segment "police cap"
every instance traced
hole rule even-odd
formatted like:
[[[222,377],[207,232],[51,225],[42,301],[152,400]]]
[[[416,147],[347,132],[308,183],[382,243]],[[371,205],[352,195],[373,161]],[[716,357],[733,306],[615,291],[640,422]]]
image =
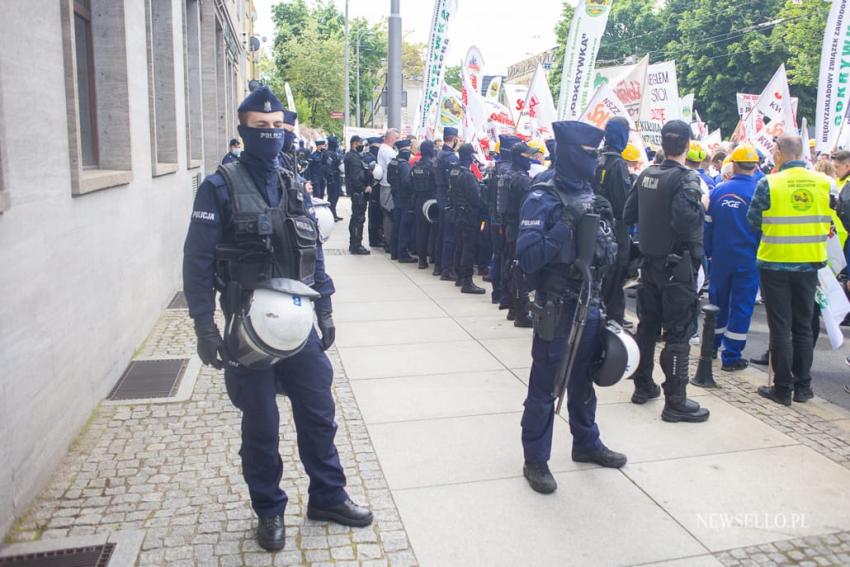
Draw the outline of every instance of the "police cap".
[[[247,112],[259,112],[264,113],[281,112],[285,111],[284,107],[281,102],[267,86],[262,86],[247,95],[238,108],[238,113]]]

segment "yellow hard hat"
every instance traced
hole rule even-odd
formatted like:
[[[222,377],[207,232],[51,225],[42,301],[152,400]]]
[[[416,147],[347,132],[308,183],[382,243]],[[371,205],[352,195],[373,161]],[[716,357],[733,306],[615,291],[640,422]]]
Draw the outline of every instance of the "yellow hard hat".
[[[757,153],[753,146],[746,144],[742,144],[735,148],[730,156],[730,160],[735,163],[757,163],[760,161]]]
[[[732,163],[732,159],[730,155],[723,159],[722,166],[728,165],[728,164]]]
[[[500,140],[497,140],[495,144],[495,148],[494,150],[496,154],[499,154],[500,152],[501,147],[500,146]]]
[[[632,144],[628,144],[625,148],[621,154],[624,160],[632,162],[638,161],[640,157],[640,150],[636,146]]]
[[[534,154],[540,153],[541,154],[545,154],[545,146],[543,142],[539,140],[535,139],[527,142],[527,146],[532,149]]]
[[[816,146],[816,140],[814,139],[810,139],[808,143],[810,149],[814,149]]]
[[[700,143],[691,141],[690,145],[689,150],[687,154],[687,160],[692,162],[699,163],[705,160],[707,156],[706,150],[702,147]]]

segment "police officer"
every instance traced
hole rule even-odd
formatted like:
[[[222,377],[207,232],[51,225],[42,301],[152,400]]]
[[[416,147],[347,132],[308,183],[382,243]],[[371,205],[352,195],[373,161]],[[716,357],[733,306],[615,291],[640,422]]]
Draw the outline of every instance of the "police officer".
[[[279,452],[279,417],[276,394],[280,388],[290,397],[302,463],[310,480],[307,516],[315,520],[329,520],[346,525],[365,526],[372,522],[371,512],[351,502],[345,490],[346,480],[334,442],[336,429],[332,391],[333,369],[324,351],[332,345],[335,333],[331,312],[332,280],[326,274],[314,222],[306,213],[310,206],[309,196],[289,172],[278,167],[278,157],[284,142],[283,105],[266,86],[251,92],[239,107],[239,132],[246,146],[238,161],[220,167],[216,173],[207,177],[198,190],[184,249],[183,279],[186,298],[198,340],[198,353],[203,363],[225,371],[225,383],[229,398],[242,412],[242,470],[258,520],[257,542],[268,551],[285,547],[284,511],[288,496],[279,486],[283,467]],[[222,293],[222,308],[228,322],[251,301],[251,293],[270,282],[266,277],[289,277],[291,271],[300,281],[313,282],[312,287],[320,296],[315,303],[321,339],[315,330],[310,331],[301,350],[264,369],[249,368],[235,342],[238,338],[228,325],[223,339],[214,321],[216,289]]]
[[[416,263],[417,261],[410,253],[412,245],[411,239],[412,229],[414,225],[413,204],[413,195],[410,176],[411,172],[410,162],[411,156],[411,139],[398,139],[394,145],[397,154],[388,162],[387,177],[390,187],[393,205],[392,213],[392,235],[395,258],[401,263]]]
[[[306,175],[312,186],[312,195],[319,198],[324,198],[325,192],[325,179],[323,162],[326,149],[326,140],[317,140],[315,144],[317,149],[310,155]]]
[[[498,146],[498,160],[490,174],[488,182],[488,205],[490,213],[490,220],[493,255],[489,269],[489,277],[492,287],[491,302],[501,305],[507,305],[507,297],[503,287],[502,277],[504,260],[503,256],[505,235],[502,215],[504,211],[499,212],[499,204],[506,199],[508,183],[508,176],[511,169],[511,157],[510,148],[515,144],[520,142],[519,137],[507,135],[500,135]],[[504,195],[501,201],[498,197],[500,189]]]
[[[485,290],[473,283],[473,265],[478,255],[478,236],[481,204],[479,182],[471,170],[475,150],[471,143],[462,145],[459,149],[458,161],[450,168],[448,178],[449,185],[447,195],[449,205],[455,230],[455,270],[458,275],[458,281],[462,293],[473,294],[485,294]]]
[[[241,142],[236,138],[232,138],[229,143],[229,151],[225,155],[222,160],[221,164],[226,164],[238,160],[242,150]]]
[[[605,145],[594,177],[594,191],[607,200],[611,204],[615,220],[614,230],[618,245],[618,253],[617,262],[606,271],[602,286],[602,295],[607,318],[617,322],[625,328],[631,328],[633,323],[625,321],[625,296],[623,287],[625,282],[629,262],[630,242],[628,227],[622,220],[626,198],[630,191],[631,183],[628,166],[621,154],[628,144],[630,127],[627,118],[618,116],[609,120],[605,126]]]
[[[368,183],[370,178],[369,172],[362,156],[363,150],[363,139],[357,135],[353,135],[350,140],[349,149],[344,158],[345,184],[350,197],[352,210],[349,225],[350,240],[349,245],[349,253],[356,255],[367,255],[371,252],[362,245],[363,232],[367,207],[368,194],[372,190]]]
[[[447,191],[448,187],[448,171],[459,159],[454,149],[459,145],[457,128],[445,127],[443,133],[443,145],[437,156],[435,165],[436,199],[441,211],[439,220],[434,275],[439,275],[441,281],[454,281],[458,279],[453,267],[455,240],[455,227],[448,209]]]
[[[530,187],[529,171],[534,150],[524,143],[520,142],[511,147],[511,168],[498,188],[502,191],[497,195],[498,209],[501,213],[505,236],[502,254],[503,303],[500,304],[500,308],[508,307],[507,320],[514,320],[514,327],[530,328],[532,324],[529,311],[528,290],[522,273],[516,260],[516,249],[519,226],[519,216],[521,207]]]
[[[342,182],[340,168],[342,161],[340,154],[338,137],[334,136],[329,136],[327,140],[328,149],[323,153],[322,160],[322,171],[326,184],[327,198],[335,221],[338,222],[344,220],[337,215],[337,211],[336,207],[340,196]]]
[[[427,201],[435,198],[435,175],[434,162],[435,148],[433,142],[425,139],[420,145],[420,158],[411,169],[411,184],[414,196],[414,213],[416,218],[415,237],[415,244],[418,257],[418,269],[428,269],[428,259],[429,253],[433,261],[434,255],[433,251],[436,234],[434,227],[424,215],[424,206]]]
[[[302,184],[305,180],[301,176],[301,170],[294,142],[296,138],[294,127],[297,119],[297,115],[296,111],[284,110],[284,143],[279,157],[281,166],[298,176]]]
[[[759,286],[757,269],[755,264],[759,238],[747,220],[747,214],[756,186],[753,175],[758,165],[758,157],[754,148],[749,145],[740,145],[730,154],[734,173],[730,180],[718,184],[711,196],[705,220],[704,247],[706,256],[711,259],[711,276],[709,284],[709,302],[719,307],[714,340],[715,352],[722,346],[722,371],[738,371],[747,368],[748,364],[742,357]]]
[[[665,403],[661,419],[671,422],[701,422],[708,419],[709,411],[685,396],[688,382],[689,339],[698,308],[696,277],[702,259],[704,212],[700,179],[697,172],[684,166],[690,143],[690,127],[684,121],[672,120],[662,127],[662,147],[665,157],[663,164],[649,166],[638,178],[626,202],[624,220],[627,225],[637,224],[640,232],[640,250],[643,256],[637,307],[640,319],[636,335],[641,357],[639,366],[634,376],[635,389],[631,402],[641,404],[660,395],[660,390],[652,378],[653,363],[656,340],[663,328],[665,344],[660,356],[660,363],[665,376],[664,385]]]
[[[551,452],[554,416],[554,385],[556,372],[565,353],[567,336],[577,304],[576,295],[582,283],[570,269],[576,257],[576,243],[573,237],[575,223],[586,213],[596,211],[591,184],[604,131],[590,125],[574,121],[553,122],[557,143],[556,170],[552,179],[534,185],[522,207],[517,250],[519,265],[530,277],[536,291],[535,304],[544,305],[552,303],[561,306],[551,318],[539,318],[532,345],[532,365],[522,421],[522,441],[525,461],[524,474],[533,490],[542,493],[552,493],[558,486],[547,465]],[[619,468],[626,464],[626,456],[608,449],[602,442],[595,418],[597,402],[590,373],[592,363],[602,356],[601,325],[598,286],[594,286],[588,317],[567,390],[570,429],[573,437],[572,458],[578,462],[593,462],[605,467]],[[600,269],[612,262],[616,253],[616,243],[610,235],[610,228],[600,223],[594,265]]]
[[[368,150],[363,157],[366,164],[370,172],[370,178],[369,185],[371,189],[367,192],[369,197],[368,204],[368,238],[370,248],[383,247],[387,246],[386,239],[390,236],[384,234],[383,227],[383,212],[381,208],[380,197],[380,178],[377,178],[371,173],[377,163],[378,154],[383,138],[379,136],[367,138]]]

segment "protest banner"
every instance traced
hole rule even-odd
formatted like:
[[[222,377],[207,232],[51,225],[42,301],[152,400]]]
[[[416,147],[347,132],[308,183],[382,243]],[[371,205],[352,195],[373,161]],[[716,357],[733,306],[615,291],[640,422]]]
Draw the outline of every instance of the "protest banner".
[[[645,141],[655,146],[661,146],[661,129],[665,122],[681,118],[681,112],[675,62],[667,61],[648,65],[642,98],[638,127]]]
[[[690,124],[693,120],[694,110],[693,106],[695,96],[693,92],[682,97],[680,97],[682,109],[681,112],[682,116],[682,120]]]
[[[848,55],[850,51],[850,0],[833,0],[825,29],[821,51],[815,131],[816,147],[818,151],[830,151],[836,147],[839,131],[842,127],[850,100],[850,74],[845,70],[850,63]]]
[[[595,64],[602,36],[605,30],[612,0],[580,0],[575,9],[565,47],[557,115],[559,120],[574,119],[580,116],[590,99],[593,84]]]
[[[448,27],[450,19],[457,8],[457,0],[435,0],[434,7],[425,60],[425,66],[423,76],[423,90],[417,131],[426,138],[433,138],[435,125],[440,117],[439,107],[441,101],[443,80],[445,69],[445,57],[449,42],[448,35]]]
[[[557,115],[552,94],[547,81],[545,71],[539,62],[530,85],[517,127],[518,132],[531,138],[542,140],[554,138],[552,123],[557,120]]]
[[[635,123],[631,118],[624,104],[606,83],[599,87],[579,120],[603,129],[608,121],[612,118],[619,116],[626,118],[629,123],[630,133],[628,142],[638,148],[640,155],[638,168],[643,169],[648,163],[648,158],[646,154],[646,143],[635,127]]]

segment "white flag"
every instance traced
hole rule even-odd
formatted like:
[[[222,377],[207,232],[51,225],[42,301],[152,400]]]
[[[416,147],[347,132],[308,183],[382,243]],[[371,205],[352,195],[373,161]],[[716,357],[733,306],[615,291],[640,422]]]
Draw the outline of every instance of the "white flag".
[[[784,131],[790,131],[796,127],[785,67],[784,62],[777,70],[765,89],[760,96],[754,108],[772,121],[781,121],[784,125]]]
[[[493,78],[489,84],[487,90],[486,94],[486,98],[496,100],[498,100],[501,91],[502,81],[502,77],[498,76]]]
[[[538,63],[529,88],[521,117],[518,123],[518,131],[535,139],[546,140],[554,137],[552,122],[557,121],[557,115],[552,94],[547,81],[544,69],[540,63]],[[527,133],[521,130],[522,125],[527,128]]]
[[[441,116],[439,110],[445,66],[445,57],[448,47],[448,24],[457,7],[457,0],[435,0],[426,56],[423,78],[423,92],[421,102],[420,121],[417,125],[417,131],[428,138],[433,137],[435,125]]]
[[[462,97],[466,110],[465,125],[465,139],[473,140],[486,119],[486,110],[483,103],[483,98],[480,93],[481,85],[481,70],[483,66],[483,58],[478,47],[471,46],[468,51],[462,67],[463,86]]]
[[[686,122],[691,123],[693,119],[694,110],[693,106],[695,97],[694,93],[690,93],[680,98],[681,102],[682,110],[682,119]]]
[[[843,56],[850,51],[850,0],[833,0],[825,29],[822,46],[819,79],[815,136],[817,150],[827,152],[834,150],[850,99],[850,76],[845,65],[847,59]]]
[[[612,0],[579,0],[575,10],[565,48],[558,106],[558,120],[575,119],[580,115],[590,99],[593,86],[594,70],[601,39],[606,27]]]
[[[640,117],[640,112],[647,71],[649,67],[649,55],[642,58],[637,64],[630,68],[628,72],[610,84],[612,90],[623,104],[632,120],[636,123]]]
[[[811,150],[809,146],[809,140],[807,119],[803,116],[801,126],[801,137],[803,145],[803,157],[808,163],[812,163],[813,159],[812,160]]]

